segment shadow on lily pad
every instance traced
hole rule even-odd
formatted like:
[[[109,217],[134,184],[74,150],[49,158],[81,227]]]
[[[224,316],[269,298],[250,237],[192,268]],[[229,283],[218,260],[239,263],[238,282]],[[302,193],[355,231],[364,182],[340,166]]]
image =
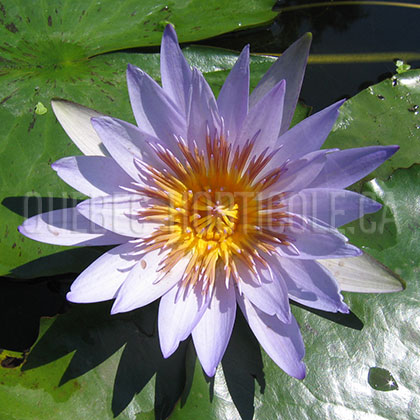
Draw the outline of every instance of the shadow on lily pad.
[[[328,320],[349,328],[357,330],[362,330],[364,325],[362,321],[351,311],[347,314],[342,313],[338,312],[337,313],[329,312],[311,308],[296,302],[290,301],[291,304],[308,311]]]
[[[234,329],[231,339],[222,362],[223,370],[230,395],[243,420],[251,420],[254,416],[254,406],[255,382],[257,382],[260,388],[260,392],[264,394],[265,386],[265,379],[263,369],[263,364],[260,347],[259,343],[251,331],[241,312],[238,311]]]
[[[1,204],[18,215],[28,218],[36,215],[42,213],[76,206],[81,200],[68,198],[50,197],[43,197],[35,195],[31,196],[22,196],[8,197],[4,198]]]
[[[0,349],[5,349],[17,352],[25,352],[36,342],[39,332],[40,317],[50,317],[59,313],[63,313],[67,310],[68,304],[64,297],[57,289],[58,280],[51,279],[47,281],[42,279],[38,279],[30,281],[23,281],[17,282],[7,278],[2,277],[0,280]],[[62,278],[62,283],[67,278]]]
[[[196,357],[193,345],[190,339],[183,342],[175,353],[169,359],[164,359],[161,354],[157,332],[157,302],[129,313],[110,316],[110,302],[96,304],[74,305],[71,310],[55,319],[33,348],[22,368],[23,373],[45,366],[52,362],[62,365],[58,388],[49,381],[40,386],[54,396],[61,388],[76,382],[84,384],[79,378],[90,371],[98,369],[97,375],[83,379],[98,381],[98,389],[107,387],[112,394],[111,410],[115,418],[124,411],[136,395],[155,377],[154,402],[155,419],[167,419],[180,399],[182,407],[187,400],[192,384]],[[259,384],[262,392],[265,386],[261,354],[259,346],[242,316],[239,315],[231,340],[223,360],[223,367],[228,388],[234,402],[243,419],[252,419],[254,411],[255,378]],[[106,369],[109,382],[103,375],[103,369],[99,366],[117,352],[121,352],[116,373],[109,364]],[[205,378],[209,384],[209,399],[212,399],[214,382],[212,378]],[[67,356],[74,352],[70,362]],[[113,380],[113,387],[109,385]]]
[[[31,279],[58,275],[56,274],[79,273],[82,271],[95,260],[101,256],[110,247],[82,247],[63,250],[51,255],[42,256],[11,270],[8,276],[19,279]],[[76,206],[81,201],[77,199],[53,197],[43,197],[36,195],[31,196],[25,196],[7,197],[0,203],[5,207],[11,211],[25,218],[28,218],[42,213]]]
[[[155,416],[158,420],[167,418],[183,392],[186,383],[185,358],[187,342],[182,343],[176,353],[166,360],[162,357],[156,332],[156,324],[157,304],[153,304],[131,313],[114,316],[110,315],[110,302],[96,304],[76,305],[65,315],[58,317],[33,348],[22,371],[38,368],[74,352],[73,356],[59,382],[60,387],[96,368],[118,351],[123,348],[114,381],[112,400],[112,411],[115,417],[125,409],[134,397],[138,393],[147,385],[154,375],[156,375],[155,390]],[[114,372],[110,372],[110,382],[114,377]]]
[[[30,279],[44,277],[54,276],[58,274],[71,273],[80,273],[98,258],[107,250],[111,247],[83,247],[81,248],[73,248],[58,252],[51,255],[41,257],[22,265],[10,271],[9,275],[19,281],[19,279]]]

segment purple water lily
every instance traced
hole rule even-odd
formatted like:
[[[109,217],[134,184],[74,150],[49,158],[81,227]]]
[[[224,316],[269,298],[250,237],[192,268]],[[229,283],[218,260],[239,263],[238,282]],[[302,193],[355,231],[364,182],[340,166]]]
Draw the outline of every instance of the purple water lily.
[[[383,268],[349,242],[336,228],[369,213],[376,212],[381,205],[363,196],[344,189],[368,174],[398,150],[398,146],[361,148],[345,150],[319,150],[336,121],[341,101],[313,115],[289,129],[301,86],[311,39],[307,34],[290,47],[273,65],[249,96],[249,47],[244,48],[216,99],[200,71],[189,66],[180,49],[174,29],[168,25],[163,36],[161,52],[162,87],[140,69],[130,65],[127,71],[127,81],[132,108],[138,127],[69,102],[53,101],[54,112],[68,134],[85,155],[64,158],[51,165],[64,181],[90,198],[73,208],[49,212],[27,219],[19,231],[34,240],[61,245],[119,245],[103,255],[78,276],[67,296],[70,302],[85,303],[115,299],[111,313],[131,311],[159,299],[158,332],[163,355],[168,358],[190,334],[203,369],[209,376],[213,376],[229,342],[238,305],[263,348],[283,371],[297,378],[305,377],[304,346],[298,325],[290,310],[289,299],[316,309],[345,313],[349,311],[340,291],[384,292],[400,290],[402,285]]]

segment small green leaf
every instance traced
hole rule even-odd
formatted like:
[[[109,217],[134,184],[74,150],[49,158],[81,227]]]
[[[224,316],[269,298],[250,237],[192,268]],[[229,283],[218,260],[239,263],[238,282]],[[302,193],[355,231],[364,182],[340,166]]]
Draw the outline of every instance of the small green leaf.
[[[408,64],[401,60],[396,60],[395,62],[396,68],[396,72],[399,74],[405,73],[407,71],[411,69],[411,65]]]
[[[43,115],[47,113],[48,110],[47,109],[41,102],[38,102],[35,107],[35,113],[39,115]]]

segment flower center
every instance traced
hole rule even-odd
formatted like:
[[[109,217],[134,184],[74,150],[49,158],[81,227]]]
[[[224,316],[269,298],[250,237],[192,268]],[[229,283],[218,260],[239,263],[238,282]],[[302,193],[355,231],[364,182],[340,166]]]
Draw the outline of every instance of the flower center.
[[[218,190],[214,191],[210,188],[205,192],[194,193],[190,190],[189,194],[191,198],[187,200],[188,224],[194,231],[195,235],[199,238],[204,240],[222,242],[234,233],[239,217],[239,205],[235,202],[233,193],[225,193],[222,186],[222,191]]]
[[[239,283],[238,263],[244,264],[252,272],[257,273],[256,264],[267,265],[261,254],[276,252],[276,246],[282,244],[287,246],[291,245],[286,236],[281,229],[288,225],[288,214],[283,212],[281,200],[284,194],[277,194],[262,198],[262,193],[277,182],[282,172],[282,167],[261,175],[264,169],[274,153],[268,155],[264,152],[258,156],[251,157],[254,141],[248,141],[241,150],[238,146],[233,153],[229,144],[222,138],[211,139],[207,138],[205,151],[199,151],[197,146],[190,150],[182,139],[178,140],[178,145],[185,159],[183,163],[168,150],[161,147],[154,147],[156,153],[168,168],[161,171],[144,163],[139,163],[141,170],[149,182],[147,187],[140,187],[138,192],[152,199],[149,208],[139,212],[139,222],[156,222],[160,225],[151,236],[143,240],[148,250],[161,249],[168,250],[161,269],[167,274],[181,258],[188,257],[189,261],[182,280],[185,286],[199,286],[205,294],[214,287],[216,278],[216,268],[218,264],[223,265],[227,285],[231,277]]]

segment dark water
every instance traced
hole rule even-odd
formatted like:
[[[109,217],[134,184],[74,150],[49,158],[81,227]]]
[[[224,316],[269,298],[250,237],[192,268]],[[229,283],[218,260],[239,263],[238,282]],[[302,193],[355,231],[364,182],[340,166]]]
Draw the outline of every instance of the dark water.
[[[306,32],[313,32],[312,55],[329,55],[322,64],[309,64],[302,91],[301,98],[309,105],[314,106],[315,110],[322,108],[341,98],[353,96],[361,90],[386,78],[395,72],[395,65],[393,59],[405,57],[405,53],[416,53],[420,56],[420,1],[392,2],[401,4],[396,6],[358,5],[334,6],[334,0],[330,6],[308,8],[280,13],[274,23],[262,28],[240,31],[201,42],[201,44],[239,50],[248,43],[251,45],[251,51],[261,53],[280,53],[297,38]],[[371,55],[375,53],[388,53],[389,57],[380,59],[376,62],[336,63],[335,55],[353,54]],[[316,3],[315,1],[306,0],[290,2],[284,1],[278,3],[277,9]],[[420,67],[420,61],[418,56],[416,60],[407,60],[413,67]],[[403,3],[411,3],[419,8],[406,8]]]

